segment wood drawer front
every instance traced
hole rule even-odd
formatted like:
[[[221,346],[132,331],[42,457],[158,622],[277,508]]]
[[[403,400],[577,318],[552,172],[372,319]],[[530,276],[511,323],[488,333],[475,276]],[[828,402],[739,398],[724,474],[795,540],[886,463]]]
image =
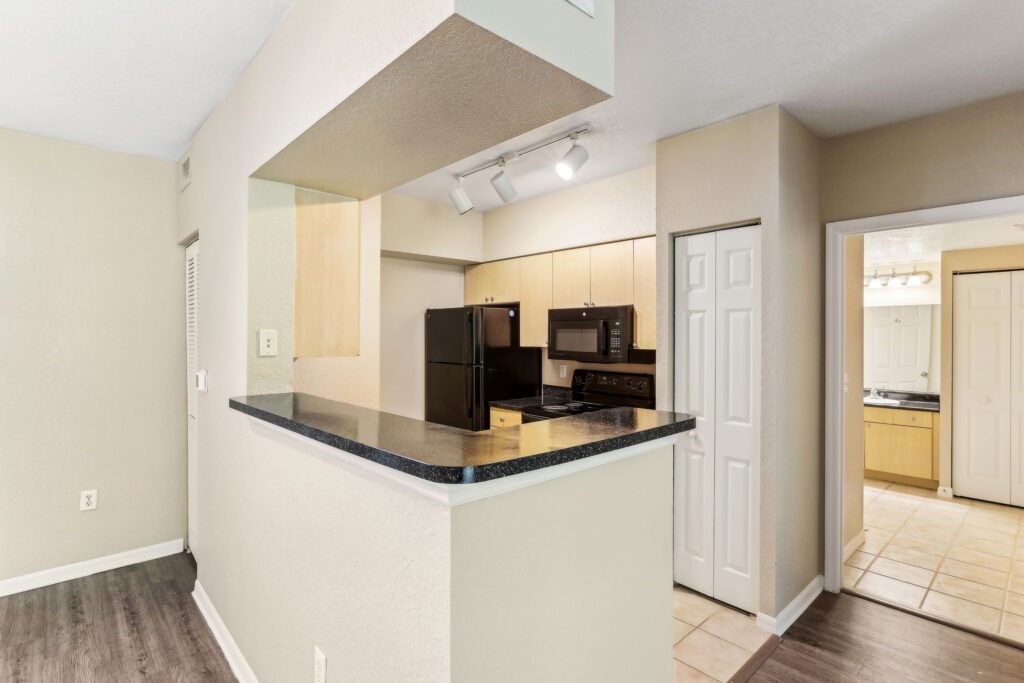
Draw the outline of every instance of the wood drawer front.
[[[510,410],[499,408],[490,408],[490,419],[491,429],[515,426],[522,424],[522,413],[517,411]]]
[[[892,410],[892,424],[925,428],[932,429],[932,413],[920,411],[896,410]]]
[[[864,406],[864,421],[868,422],[886,424],[892,424],[893,420],[892,413],[897,412],[889,409],[870,406]]]

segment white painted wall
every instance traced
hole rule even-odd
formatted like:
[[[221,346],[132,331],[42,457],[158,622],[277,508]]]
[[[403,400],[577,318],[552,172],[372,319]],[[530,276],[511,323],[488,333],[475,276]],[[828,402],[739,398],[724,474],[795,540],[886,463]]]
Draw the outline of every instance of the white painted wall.
[[[655,169],[653,165],[608,178],[570,187],[557,192],[494,209],[483,214],[483,253],[486,261],[551,251],[599,243],[649,236],[655,233]]]
[[[175,167],[171,164],[0,129],[0,355],[0,502],[0,580],[184,537],[186,533],[186,471],[184,289],[184,249],[177,244]],[[98,510],[79,513],[79,492],[98,489]]]
[[[389,192],[382,195],[382,224],[381,249],[384,255],[468,263],[483,261],[483,214],[473,210],[460,216],[451,204],[426,201]]]
[[[293,185],[255,179],[249,181],[248,272],[249,295],[248,299],[247,366],[248,370],[247,393],[260,394],[292,391],[292,369],[294,350],[295,202],[295,189]],[[276,329],[278,341],[278,356],[259,357],[258,333],[261,328]]]
[[[462,307],[464,296],[464,271],[462,266],[392,258],[381,258],[381,381],[380,410],[424,420],[425,405],[424,314],[427,308]]]

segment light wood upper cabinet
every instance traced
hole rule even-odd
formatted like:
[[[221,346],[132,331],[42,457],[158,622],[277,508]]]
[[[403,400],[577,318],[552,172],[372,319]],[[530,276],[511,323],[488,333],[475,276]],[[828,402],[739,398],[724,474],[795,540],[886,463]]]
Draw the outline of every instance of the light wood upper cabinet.
[[[635,343],[638,348],[655,350],[657,338],[656,317],[656,237],[649,237],[633,241],[633,303],[635,308],[636,322]]]
[[[548,311],[552,307],[553,297],[552,277],[553,267],[553,254],[547,253],[518,259],[520,278],[520,342],[521,346],[540,347],[547,345]]]
[[[465,277],[465,303],[469,305],[478,305],[492,303],[508,303],[515,302],[520,300],[519,288],[520,284],[519,263],[520,259],[501,260],[467,267]]]
[[[591,247],[566,250],[553,253],[553,308],[575,308],[584,307],[591,299]]]
[[[634,253],[632,241],[622,241],[590,247],[590,302],[597,306],[606,306],[627,305],[633,303],[634,272]]]
[[[294,354],[295,358],[316,357],[356,356],[359,352],[359,277],[360,267],[359,202],[316,191],[297,188],[295,192],[295,249]]]

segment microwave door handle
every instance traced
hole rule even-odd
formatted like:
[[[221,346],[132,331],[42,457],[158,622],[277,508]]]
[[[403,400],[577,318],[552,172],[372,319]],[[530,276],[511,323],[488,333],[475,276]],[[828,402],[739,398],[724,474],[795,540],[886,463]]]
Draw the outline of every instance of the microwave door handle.
[[[601,320],[603,321],[599,321],[599,354],[602,358],[607,354],[608,342],[608,330],[607,321]]]

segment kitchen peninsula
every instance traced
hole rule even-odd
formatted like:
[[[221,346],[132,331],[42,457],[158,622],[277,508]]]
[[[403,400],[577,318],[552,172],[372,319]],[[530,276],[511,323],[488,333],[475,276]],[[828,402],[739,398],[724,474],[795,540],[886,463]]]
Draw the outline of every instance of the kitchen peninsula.
[[[351,648],[329,656],[338,680],[671,680],[672,558],[672,447],[678,435],[696,425],[691,415],[632,408],[618,408],[491,431],[472,432],[297,393],[231,398],[230,407],[247,415],[260,461],[284,474],[293,458],[317,458],[319,475],[304,489],[282,476],[283,491],[276,512],[302,536],[302,524],[330,519],[330,535],[318,539],[334,573],[332,604],[319,605],[333,631],[351,635]]]

